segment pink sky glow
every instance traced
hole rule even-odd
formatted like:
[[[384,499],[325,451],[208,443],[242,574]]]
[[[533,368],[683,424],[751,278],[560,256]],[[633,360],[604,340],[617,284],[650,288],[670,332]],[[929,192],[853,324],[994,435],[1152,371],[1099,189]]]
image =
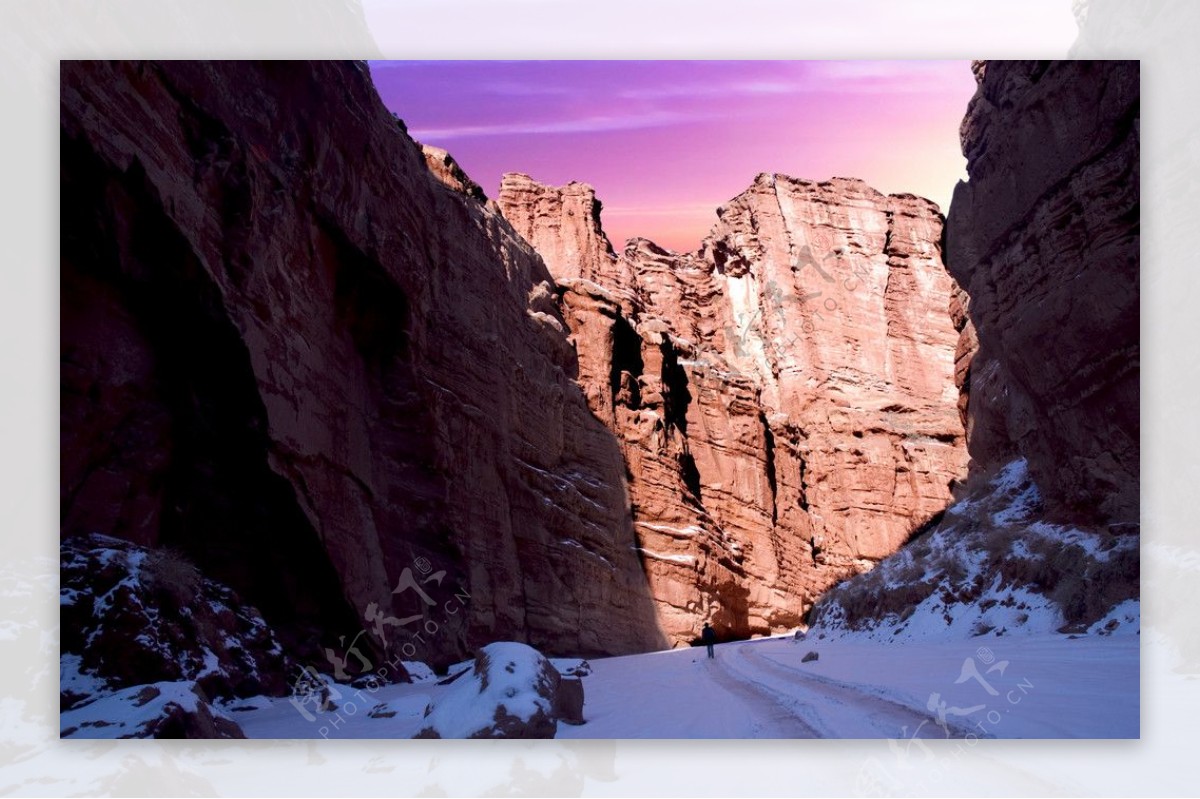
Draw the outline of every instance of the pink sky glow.
[[[491,197],[496,195],[503,172],[524,172],[541,182],[557,186],[575,180],[592,184],[604,205],[601,222],[618,250],[627,238],[640,235],[677,251],[694,251],[715,221],[715,209],[747,188],[759,172],[778,172],[800,178],[859,177],[885,193],[909,192],[930,198],[946,212],[955,182],[965,176],[957,130],[975,85],[967,61],[558,61],[371,62],[372,75],[384,103],[404,120],[415,139],[447,149]]]

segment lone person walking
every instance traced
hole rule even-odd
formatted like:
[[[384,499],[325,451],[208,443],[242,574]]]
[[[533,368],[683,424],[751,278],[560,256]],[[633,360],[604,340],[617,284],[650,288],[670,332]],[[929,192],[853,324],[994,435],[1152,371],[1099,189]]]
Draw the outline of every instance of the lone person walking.
[[[714,629],[706,622],[703,628],[701,637],[707,649],[707,658],[712,659],[715,657],[714,652],[714,645],[716,641],[716,635]]]

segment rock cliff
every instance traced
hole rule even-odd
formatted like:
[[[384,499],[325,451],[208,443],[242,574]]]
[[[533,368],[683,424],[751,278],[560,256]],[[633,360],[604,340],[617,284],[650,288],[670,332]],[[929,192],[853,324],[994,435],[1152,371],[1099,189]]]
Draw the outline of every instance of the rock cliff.
[[[942,217],[930,202],[908,195],[886,196],[853,179],[812,182],[766,173],[719,211],[713,231],[693,253],[674,253],[637,238],[616,253],[599,225],[600,203],[585,183],[556,189],[510,174],[493,204],[445,151],[418,145],[380,103],[361,64],[75,63],[62,68],[62,445],[61,508],[64,539],[99,532],[152,548],[173,547],[260,612],[298,661],[347,670],[376,668],[384,655],[448,664],[490,640],[522,640],[551,654],[618,654],[689,642],[709,618],[724,637],[773,632],[796,626],[817,594],[888,555],[946,505],[966,460],[954,378],[968,373],[950,303],[956,289],[941,264]]]
[[[960,128],[969,179],[957,185],[947,223],[947,267],[971,298],[960,351],[961,378],[968,387],[967,430],[972,472],[991,472],[1018,456],[1025,457],[1053,518],[1080,524],[1137,523],[1139,506],[1139,74],[1135,61],[993,62],[975,64],[978,87]]]
[[[610,285],[626,285],[632,276],[627,273],[618,275],[617,271],[621,266],[600,223],[601,206],[591,185],[574,181],[561,188],[545,186],[520,173],[509,173],[504,176],[497,201],[502,211],[514,228],[542,257],[556,280],[582,278]]]
[[[497,638],[525,640],[548,651],[589,654],[643,651],[664,645],[637,552],[620,446],[592,413],[575,379],[579,366],[544,263],[498,214],[478,202],[445,159],[435,177],[423,152],[379,101],[362,63],[64,63],[61,81],[61,508],[63,537],[99,532],[151,546],[173,546],[260,611],[298,658],[327,667],[326,648],[349,661],[352,641],[367,662],[403,648],[404,659],[449,662]]]
[[[590,185],[544,186],[523,175],[506,175],[496,202],[503,213],[539,250],[558,282],[563,310],[579,359],[579,380],[593,412],[619,437],[628,469],[635,527],[663,631],[674,641],[687,641],[709,617],[722,634],[738,636],[779,631],[797,625],[815,597],[839,579],[871,567],[949,503],[951,485],[965,474],[965,455],[954,379],[957,333],[948,310],[953,284],[940,262],[941,217],[933,203],[909,195],[884,196],[858,180],[840,179],[818,183],[765,173],[721,210],[711,234],[693,254],[669,252],[644,239],[631,240],[616,257],[598,225],[600,207]]]
[[[453,157],[446,150],[428,145],[422,145],[421,149],[431,173],[443,184],[480,202],[485,202],[487,198],[481,187],[470,178]]]

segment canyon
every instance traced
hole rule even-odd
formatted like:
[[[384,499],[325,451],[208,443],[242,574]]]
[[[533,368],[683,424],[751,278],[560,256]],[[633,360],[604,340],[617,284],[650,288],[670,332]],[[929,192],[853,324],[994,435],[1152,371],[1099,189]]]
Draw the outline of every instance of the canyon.
[[[618,253],[603,231],[601,201],[585,182],[552,187],[511,172],[491,200],[444,149],[418,144],[379,100],[364,64],[64,62],[62,73],[61,506],[63,539],[100,534],[152,549],[173,549],[259,611],[291,658],[321,666],[354,639],[371,662],[400,653],[442,668],[494,640],[523,641],[546,653],[599,657],[691,644],[707,619],[729,640],[800,628],[819,599],[939,525],[948,506],[1019,456],[1043,491],[1047,519],[1137,532],[1137,72],[1125,63],[978,62],[979,89],[962,124],[970,181],[960,185],[946,221],[933,203],[909,194],[885,195],[850,177],[813,181],[765,172],[718,210],[712,232],[688,254],[632,238]]]

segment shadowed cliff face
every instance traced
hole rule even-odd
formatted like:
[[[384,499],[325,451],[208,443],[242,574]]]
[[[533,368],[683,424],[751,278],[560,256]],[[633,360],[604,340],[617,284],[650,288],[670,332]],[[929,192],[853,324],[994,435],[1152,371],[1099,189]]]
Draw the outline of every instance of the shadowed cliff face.
[[[629,469],[635,526],[664,631],[676,641],[692,640],[708,618],[727,636],[775,632],[797,626],[814,598],[838,580],[871,567],[949,503],[951,485],[965,474],[965,448],[953,377],[957,334],[948,311],[953,284],[940,262],[941,217],[933,203],[908,195],[884,196],[856,179],[816,183],[766,173],[718,212],[719,221],[696,253],[671,253],[644,239],[631,240],[618,257],[599,226],[599,205],[590,186],[576,183],[557,189],[513,173],[504,178],[497,202],[504,214],[538,249],[559,284],[564,312],[579,359],[579,379],[593,411],[619,437]]]
[[[64,535],[103,532],[147,545],[181,546],[200,566],[240,587],[268,616],[296,621],[282,628],[286,644],[300,655],[315,656],[322,633],[357,623],[312,526],[299,509],[292,486],[269,469],[266,415],[245,345],[226,312],[218,289],[177,227],[163,212],[140,161],[120,172],[107,171],[100,159],[77,139],[64,137],[62,157],[62,522]]]
[[[444,663],[491,639],[520,639],[553,652],[590,654],[641,651],[663,645],[634,539],[621,452],[611,433],[592,415],[574,378],[578,367],[544,265],[500,215],[437,182],[418,147],[379,102],[362,64],[64,63],[62,73],[62,535],[96,532],[183,550],[206,572],[258,607],[297,653],[310,657],[367,627],[375,650],[400,647],[426,626],[407,657]]]
[[[947,266],[970,297],[960,356],[967,397],[968,440],[972,472],[990,473],[1019,455],[1028,458],[1030,474],[1042,490],[1050,518],[1078,524],[1137,523],[1139,507],[1139,76],[1136,62],[989,62],[975,65],[979,86],[960,128],[970,179],[957,185],[947,225]]]

